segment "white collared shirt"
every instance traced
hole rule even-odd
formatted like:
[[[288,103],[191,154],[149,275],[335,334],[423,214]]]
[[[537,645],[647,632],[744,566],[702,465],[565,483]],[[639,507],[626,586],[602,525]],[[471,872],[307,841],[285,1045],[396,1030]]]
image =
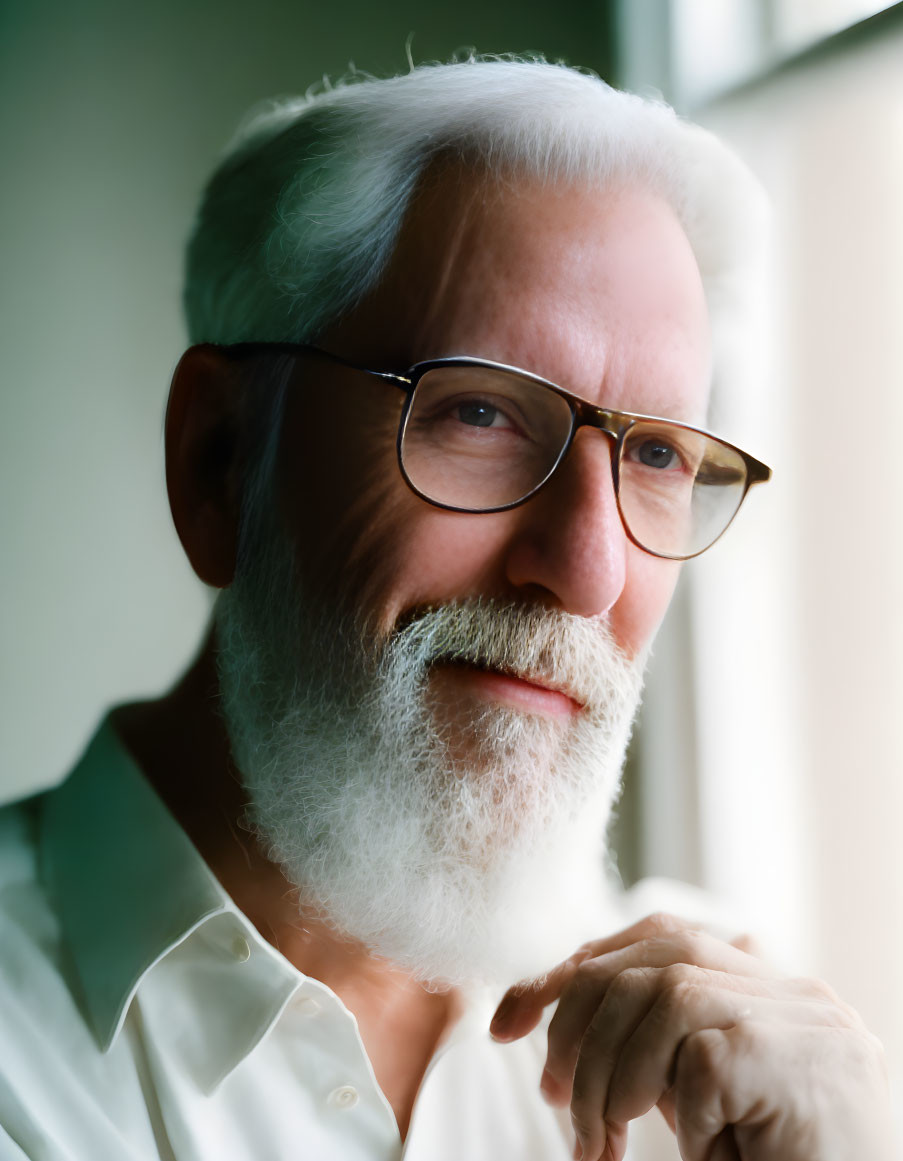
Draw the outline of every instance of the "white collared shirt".
[[[0,811],[0,1161],[407,1161],[568,1161],[574,1144],[568,1117],[544,1104],[537,1089],[546,1047],[542,1032],[505,1046],[488,1038],[489,1019],[498,997],[478,997],[431,1064],[419,1093],[407,1138],[403,1145],[392,1110],[378,1085],[352,1015],[330,988],[302,974],[265,940],[240,912],[120,744],[110,724],[104,722],[72,776],[58,788]],[[665,1161],[676,1154],[667,1134],[649,1125],[650,1142],[632,1134],[631,1161]]]

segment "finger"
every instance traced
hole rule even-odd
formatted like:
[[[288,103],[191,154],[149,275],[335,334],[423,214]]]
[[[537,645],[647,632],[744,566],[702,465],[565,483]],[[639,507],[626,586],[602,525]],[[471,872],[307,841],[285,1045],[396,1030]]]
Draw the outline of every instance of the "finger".
[[[671,964],[663,968],[645,967],[628,969],[618,974],[602,992],[589,985],[581,992],[582,981],[595,983],[588,971],[575,975],[573,985],[562,999],[549,1027],[544,1090],[553,1103],[566,1104],[569,1100],[578,1057],[585,1049],[584,1041],[591,1024],[604,1029],[613,1065],[629,1039],[663,994],[679,996],[682,990],[690,986],[753,995],[779,991],[770,981],[758,981],[683,964]]]
[[[622,972],[609,982],[601,983],[595,973],[588,970],[576,973],[549,1025],[547,1055],[540,1086],[551,1103],[563,1106],[570,1102],[578,1057],[590,1028],[594,1022],[612,1030],[612,1039],[616,1042],[626,1038],[643,1017],[653,1001],[653,974],[656,969],[635,966]]]
[[[620,1048],[612,1048],[606,1043],[607,1029],[601,1035],[603,1069],[595,1069],[589,1054],[582,1051],[575,1075],[574,1088],[583,1087],[583,1072],[590,1076],[584,1087],[595,1089],[589,1099],[600,1099],[607,1118],[627,1122],[643,1115],[663,1099],[675,1083],[680,1051],[687,1037],[705,1029],[727,1030],[754,1024],[810,1025],[814,1022],[828,1023],[820,1011],[805,1003],[788,1004],[768,998],[712,989],[693,984],[682,984],[663,991]]]
[[[735,1143],[729,1124],[741,1110],[742,1092],[737,1092],[739,1078],[737,1057],[732,1040],[736,1038],[737,1026],[730,1030],[704,1029],[688,1037],[682,1047],[676,1070],[674,1101],[679,1152],[686,1161],[708,1161],[720,1151],[725,1160],[731,1156],[727,1146]],[[730,1094],[728,1100],[723,1099],[726,1091]]]
[[[579,1125],[625,1124],[647,1113],[655,1104],[670,1112],[669,1094],[674,1084],[679,1053],[686,1037],[706,1028],[729,1029],[741,1024],[750,1032],[757,1027],[807,1027],[806,1036],[815,1028],[850,1029],[849,1017],[843,1008],[814,999],[808,994],[799,995],[801,981],[790,981],[785,995],[782,981],[757,981],[679,964],[665,968],[627,971],[614,982],[582,1037],[573,1080],[571,1107],[573,1121]],[[593,1133],[588,1136],[587,1155],[591,1155],[597,1143]],[[745,1041],[738,1040],[734,1048],[743,1051]]]
[[[687,1036],[678,1054],[674,1095],[678,1144],[684,1161],[710,1161],[720,1136],[730,1125],[740,1156],[806,1161],[821,1156],[883,1158],[899,1155],[890,1145],[893,1136],[881,1045],[874,1036],[848,1024],[844,1012],[837,1012],[838,1025],[828,1028],[813,1025],[789,1031],[779,1021],[743,1020],[727,1030],[705,1029]],[[801,1004],[792,1008],[823,1015],[826,1005]]]
[[[573,976],[576,969],[584,960],[619,950],[644,939],[675,934],[694,929],[689,921],[664,913],[655,913],[626,928],[599,939],[588,942],[544,976],[534,980],[522,981],[508,989],[491,1021],[490,1032],[494,1038],[507,1041],[519,1038],[535,1027],[541,1017],[542,1009],[555,1000]]]
[[[584,946],[546,975],[535,980],[523,981],[509,988],[496,1010],[490,1023],[490,1034],[497,1040],[507,1042],[524,1036],[536,1026],[545,1007],[556,999],[582,962],[591,952]]]
[[[669,940],[648,940],[596,958],[585,958],[575,965],[563,988],[558,1006],[549,1027],[549,1045],[542,1083],[543,1090],[552,1103],[563,1104],[568,1100],[578,1052],[584,1033],[615,981],[619,981],[611,1006],[614,1010],[629,1007],[638,1021],[642,1016],[633,995],[643,979],[654,980],[656,970],[671,970],[673,975],[666,983],[677,983],[701,970],[714,986],[757,994],[785,995],[784,982],[774,978],[767,968],[738,951],[703,933],[685,931]],[[732,972],[724,965],[735,964],[748,969],[750,963],[757,966],[759,976]],[[617,1026],[625,1027],[623,1012]]]
[[[520,1030],[523,1024],[530,1030],[538,1022],[543,1008],[555,1000],[572,977],[577,966],[585,960],[627,947],[640,940],[658,935],[669,935],[693,929],[688,921],[662,912],[647,917],[626,928],[599,939],[589,941],[545,975],[534,980],[521,981],[507,990],[490,1024],[490,1032],[497,1039],[514,1039],[526,1033]],[[517,1036],[507,1034],[516,1025],[518,1029]]]
[[[603,955],[629,946],[646,939],[665,938],[687,931],[701,931],[700,926],[680,917],[663,912],[651,914],[623,929],[598,939],[587,941],[583,946],[593,956]]]
[[[776,973],[761,961],[691,926],[685,921],[669,915],[652,915],[626,929],[603,939],[588,942],[570,957],[540,980],[523,982],[508,990],[490,1024],[490,1032],[496,1039],[508,1041],[519,1038],[534,1028],[541,1017],[542,1009],[557,998],[570,983],[583,963],[610,956],[610,977],[632,966],[660,966],[674,962],[685,962],[741,975],[772,978]]]
[[[687,932],[702,932],[708,930],[704,924],[694,922],[666,912],[658,912],[646,916],[629,927],[599,939],[586,942],[585,947],[589,948],[593,955],[601,955],[647,939],[666,939]],[[755,952],[757,946],[752,936],[745,933],[741,933],[729,941],[723,936],[723,941],[751,954]]]
[[[740,933],[729,941],[732,946],[749,955],[759,959],[765,959],[764,952],[760,944],[754,936],[748,933]]]
[[[625,1124],[647,1112],[666,1096],[673,1082],[679,1048],[686,1036],[703,1028],[729,1028],[754,1015],[763,1019],[773,1019],[780,1002],[696,983],[681,982],[663,990],[649,990],[647,980],[640,980],[633,1000],[636,1010],[627,1014],[620,1028],[611,1024],[604,1003],[583,1037],[574,1076],[571,1110],[572,1120],[583,1129],[586,1157],[598,1157],[605,1142],[605,1124]]]
[[[584,962],[593,959],[604,960],[614,971],[633,966],[664,966],[670,963],[684,963],[716,971],[759,979],[779,979],[775,970],[755,956],[704,931],[685,928],[678,931],[659,936],[650,936],[609,952],[588,956]]]
[[[646,993],[636,996],[637,1008],[644,1013],[640,1020],[624,1020],[621,1029],[604,1019],[604,1012],[599,1012],[601,1058],[609,1068],[608,1077],[601,1073],[599,1082],[608,1086],[602,1102],[606,1117],[625,1122],[639,1117],[661,1102],[674,1083],[678,1054],[686,1037],[703,1028],[727,1029],[742,1023],[750,1030],[755,1026],[849,1029],[849,1018],[842,1008],[797,995],[794,987],[784,995],[781,988],[766,981],[767,993],[758,995],[753,989],[763,986],[760,982],[679,966],[654,973],[657,978],[643,982]],[[587,1062],[588,1048],[581,1044],[580,1059]],[[720,979],[726,986],[712,985]]]
[[[815,1028],[850,1029],[848,1016],[842,1008],[808,998],[799,998],[794,987],[784,996],[777,985],[677,965],[634,977],[633,990],[625,1004],[602,1005],[583,1038],[574,1077],[572,1110],[582,1097],[588,1110],[601,1108],[607,1121],[626,1123],[641,1116],[658,1103],[661,1108],[675,1082],[678,1054],[687,1037],[704,1028],[729,1029],[741,1024],[751,1033],[760,1027],[798,1027],[807,1037]],[[734,1045],[742,1051],[746,1042],[739,1038]],[[755,988],[767,987],[766,994],[756,994]],[[618,980],[608,994],[622,987]]]

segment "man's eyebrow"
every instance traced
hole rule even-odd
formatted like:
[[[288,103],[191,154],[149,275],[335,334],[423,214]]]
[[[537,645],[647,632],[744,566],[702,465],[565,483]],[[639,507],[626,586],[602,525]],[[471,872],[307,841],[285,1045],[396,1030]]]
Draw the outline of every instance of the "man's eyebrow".
[[[638,384],[633,393],[625,391],[625,399],[629,400],[630,406],[625,403],[621,410],[634,412],[656,418],[673,421],[691,426],[706,428],[708,421],[708,405],[711,389],[710,385],[705,385],[701,395],[702,403],[694,402],[684,396],[682,392],[678,398],[663,388],[656,389],[650,384]]]

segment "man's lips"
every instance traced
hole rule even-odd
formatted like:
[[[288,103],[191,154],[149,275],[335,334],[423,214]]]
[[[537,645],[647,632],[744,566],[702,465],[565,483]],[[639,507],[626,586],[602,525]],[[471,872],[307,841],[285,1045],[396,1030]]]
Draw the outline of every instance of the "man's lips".
[[[527,712],[539,713],[547,716],[571,718],[584,708],[581,702],[562,689],[558,688],[542,677],[527,677],[496,668],[448,659],[439,659],[434,664],[434,669],[441,670],[458,689],[484,700],[499,702]]]

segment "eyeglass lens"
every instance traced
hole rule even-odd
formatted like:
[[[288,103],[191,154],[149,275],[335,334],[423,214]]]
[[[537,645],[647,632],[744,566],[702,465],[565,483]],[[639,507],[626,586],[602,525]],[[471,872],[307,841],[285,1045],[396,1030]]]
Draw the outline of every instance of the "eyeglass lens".
[[[419,379],[412,397],[401,442],[402,469],[414,489],[440,505],[476,512],[516,504],[543,483],[555,468],[571,434],[572,412],[567,400],[546,386],[513,372],[489,367],[451,364],[427,370]],[[625,434],[620,450],[618,501],[623,521],[637,544],[658,555],[677,557],[694,556],[715,541],[731,521],[746,491],[746,465],[738,451],[711,436],[662,421],[636,421]]]

